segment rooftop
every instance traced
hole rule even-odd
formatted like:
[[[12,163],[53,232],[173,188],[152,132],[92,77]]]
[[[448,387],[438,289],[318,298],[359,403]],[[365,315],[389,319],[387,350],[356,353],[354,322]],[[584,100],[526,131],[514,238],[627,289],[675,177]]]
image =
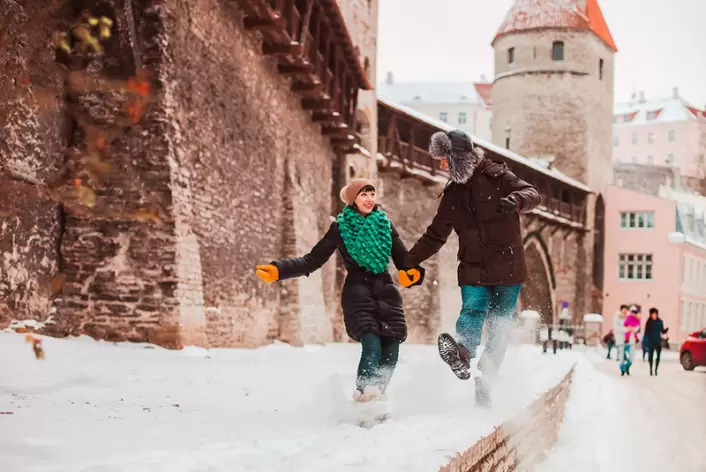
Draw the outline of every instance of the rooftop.
[[[556,169],[548,169],[540,163],[501,147],[491,142],[482,139],[469,133],[473,141],[477,145],[501,156],[509,161],[513,161],[527,167],[572,186],[577,189],[590,193],[592,192],[591,188],[576,180],[569,177]],[[414,119],[421,121],[446,132],[456,129],[455,127],[449,124],[431,117],[423,113],[403,105],[390,100],[380,95],[377,100],[388,107],[395,109],[404,114]]]
[[[378,95],[398,103],[406,104],[417,103],[450,104],[458,104],[462,103],[477,104],[479,103],[475,84],[471,82],[396,82],[390,83],[384,82],[377,85],[377,91]]]
[[[632,100],[628,102],[615,103],[613,114],[615,118],[614,123],[620,125],[643,125],[647,123],[663,123],[683,121],[694,119],[706,119],[706,116],[704,111],[690,105],[682,98],[677,95],[669,98],[665,98],[650,100]]]
[[[610,48],[616,53],[617,48],[598,4],[597,0],[515,0],[495,35],[494,42],[501,36],[522,31],[551,28],[556,28],[591,31],[597,36]]]

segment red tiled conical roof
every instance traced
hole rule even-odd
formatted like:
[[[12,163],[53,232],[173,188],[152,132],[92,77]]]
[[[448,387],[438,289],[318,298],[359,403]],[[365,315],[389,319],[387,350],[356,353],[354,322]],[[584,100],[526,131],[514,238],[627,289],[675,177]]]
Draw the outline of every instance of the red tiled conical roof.
[[[493,42],[502,36],[516,32],[536,29],[553,28],[562,28],[589,31],[594,33],[614,51],[617,51],[614,41],[598,4],[597,0],[515,0],[514,5],[510,9],[497,32]],[[585,3],[585,11],[581,5]]]

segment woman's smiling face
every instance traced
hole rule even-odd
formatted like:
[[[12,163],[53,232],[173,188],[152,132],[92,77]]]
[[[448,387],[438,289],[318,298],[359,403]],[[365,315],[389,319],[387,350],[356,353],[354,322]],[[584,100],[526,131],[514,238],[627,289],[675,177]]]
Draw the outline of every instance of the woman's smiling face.
[[[366,215],[372,212],[375,207],[376,203],[376,194],[374,189],[370,189],[366,190],[365,189],[359,193],[354,202],[356,208],[361,214]]]

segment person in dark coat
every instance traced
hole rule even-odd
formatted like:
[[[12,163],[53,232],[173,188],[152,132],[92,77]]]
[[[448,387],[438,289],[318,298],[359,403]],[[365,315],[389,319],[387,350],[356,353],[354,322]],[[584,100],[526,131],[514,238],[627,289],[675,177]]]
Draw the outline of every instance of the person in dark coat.
[[[604,336],[603,341],[606,346],[608,350],[607,357],[607,359],[611,359],[611,354],[612,350],[615,345],[615,336],[613,332],[613,330],[612,329],[609,333]]]
[[[450,180],[444,190],[435,216],[423,235],[407,255],[407,266],[415,267],[439,251],[453,230],[459,237],[458,261],[458,283],[461,288],[462,308],[456,324],[457,341],[451,334],[443,333],[438,338],[439,353],[459,379],[470,379],[470,361],[480,343],[482,329],[487,317],[488,327],[488,340],[478,366],[482,375],[476,375],[476,400],[482,407],[490,404],[488,377],[492,378],[500,367],[506,351],[508,332],[522,284],[526,276],[522,234],[519,213],[530,213],[542,200],[535,187],[519,178],[509,170],[506,164],[485,158],[482,149],[476,147],[469,135],[459,129],[448,132],[438,132],[432,136],[429,149],[432,157],[441,161],[441,166],[448,169]]]
[[[258,265],[256,275],[266,282],[270,282],[308,275],[320,268],[337,249],[340,253],[347,271],[341,299],[346,330],[351,338],[361,343],[362,351],[358,369],[354,399],[363,402],[379,398],[386,390],[398,360],[399,346],[406,338],[407,332],[402,298],[387,269],[391,258],[398,270],[407,269],[407,287],[421,284],[424,276],[424,268],[404,265],[407,250],[397,231],[383,211],[376,205],[375,185],[367,179],[355,179],[342,189],[340,195],[346,206],[324,236],[306,256],[281,259],[266,265]]]
[[[654,375],[658,375],[658,369],[660,361],[662,346],[662,335],[667,333],[668,329],[664,327],[664,324],[661,318],[659,318],[659,312],[657,308],[651,308],[649,311],[649,317],[645,325],[645,331],[643,337],[643,342],[647,348],[648,352],[648,359],[650,367],[650,375],[653,375],[653,361],[654,363]],[[654,357],[655,351],[657,355],[655,361]]]

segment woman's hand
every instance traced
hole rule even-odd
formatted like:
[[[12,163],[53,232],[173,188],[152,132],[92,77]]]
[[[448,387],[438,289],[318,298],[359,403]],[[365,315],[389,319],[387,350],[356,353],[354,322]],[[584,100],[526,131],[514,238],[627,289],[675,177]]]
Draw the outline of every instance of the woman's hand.
[[[403,287],[408,288],[414,285],[419,283],[421,279],[421,273],[418,269],[414,268],[413,269],[403,270],[398,271],[398,279],[400,283]]]
[[[273,265],[269,264],[270,265],[257,265],[256,275],[266,283],[270,283],[279,280],[279,272],[277,267]]]

